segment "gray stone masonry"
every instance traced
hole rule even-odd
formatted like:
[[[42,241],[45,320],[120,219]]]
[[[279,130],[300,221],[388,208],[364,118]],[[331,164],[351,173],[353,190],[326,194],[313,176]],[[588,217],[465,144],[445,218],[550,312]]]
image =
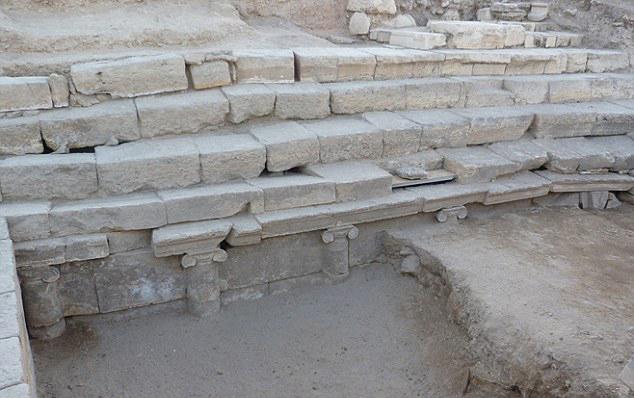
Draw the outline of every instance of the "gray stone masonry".
[[[501,177],[491,184],[485,197],[484,204],[488,205],[539,197],[547,195],[550,189],[551,182],[548,180],[528,171],[526,171],[506,177]]]
[[[234,50],[232,53],[237,60],[235,61],[237,83],[293,83],[295,74],[294,65],[294,55],[291,50],[281,49],[247,49],[243,50]]]
[[[421,142],[420,148],[457,147],[466,146],[469,141],[470,124],[470,120],[467,118],[448,110],[427,110],[425,111],[411,111],[399,112],[400,115],[417,123],[422,127]]]
[[[42,201],[36,202],[27,202],[7,204],[0,205],[0,217],[4,217],[8,224],[12,240],[17,242],[21,241],[46,238],[50,235],[49,217],[49,213],[51,206],[50,202]]]
[[[281,176],[261,177],[256,179],[248,180],[248,183],[262,190],[264,194],[264,211],[271,211],[299,207],[317,205],[335,202],[337,198],[335,188],[335,183],[323,178],[309,176],[298,174],[289,174]]]
[[[507,141],[491,144],[488,148],[495,153],[503,157],[521,165],[521,170],[530,170],[539,168],[548,161],[548,154],[546,149],[536,144],[531,140],[525,139],[514,141]]]
[[[0,76],[0,112],[22,110],[49,109],[53,107],[52,99],[47,77],[12,77]]]
[[[188,70],[191,77],[193,88],[198,90],[224,86],[232,83],[231,70],[230,64],[226,61],[222,60],[214,60],[197,64],[188,65]]]
[[[418,152],[420,146],[422,127],[412,121],[392,112],[371,112],[362,115],[363,119],[372,124],[384,132],[383,139],[383,150],[382,157],[398,156]]]
[[[303,126],[295,122],[283,122],[270,125],[253,127],[249,133],[266,148],[266,167],[269,172],[278,172],[287,170],[296,167],[319,162],[320,156],[320,145],[317,135],[309,131]]]
[[[30,118],[22,117],[24,118],[6,119],[0,119],[0,155],[22,155],[32,153],[42,153],[44,150],[40,130],[40,126],[38,121],[35,117]]]
[[[268,87],[275,92],[275,116],[282,119],[318,119],[326,117],[330,115],[330,91],[325,87],[319,84],[313,83],[294,83],[290,84],[283,84],[269,85]]]
[[[407,108],[407,100],[405,88],[403,81],[388,81],[358,82],[334,83],[325,85],[330,91],[330,103],[331,109],[334,114],[352,114],[372,111],[395,110],[402,110]]]
[[[361,120],[350,118],[336,118],[313,122],[306,122],[301,124],[308,130],[317,135],[320,145],[320,159],[322,163],[327,163],[346,160],[367,159],[377,159],[382,155],[383,149],[383,132],[371,124]]]
[[[634,187],[634,178],[630,176],[615,173],[593,174],[562,174],[547,170],[537,170],[535,173],[551,181],[551,192],[577,192],[600,191],[627,191]]]
[[[484,147],[470,147],[468,148],[453,148],[449,149],[445,148],[437,149],[437,152],[445,158],[444,164],[444,168],[456,174],[458,183],[488,182],[496,178],[496,177],[514,173],[520,170],[521,165],[496,154],[492,151]]]
[[[99,94],[108,94],[114,97],[132,97],[165,92],[185,90],[188,86],[185,68],[185,62],[182,56],[173,54],[132,57],[116,60],[99,61],[82,64],[71,65],[71,76],[73,84],[79,93],[88,95]]]
[[[531,125],[534,116],[532,112],[521,108],[507,107],[496,107],[498,108],[466,109],[455,110],[454,112],[470,120],[470,129],[467,142],[468,145],[473,145],[503,141],[515,140],[521,138]]]
[[[303,168],[303,171],[308,174],[317,176],[334,182],[336,187],[336,198],[338,202],[354,200],[360,200],[390,195],[392,188],[392,176],[382,169],[370,162],[361,162],[351,161],[346,162],[315,165],[311,165]]]
[[[208,183],[217,183],[240,178],[253,178],[259,176],[264,169],[266,161],[266,147],[248,135],[233,135],[195,137],[194,142],[199,151],[201,176],[202,181]]]
[[[297,48],[293,49],[298,70],[298,76],[300,81],[318,82],[330,82],[356,80],[372,80],[374,75],[376,60],[373,55],[359,49],[339,47],[324,47],[322,48]]]
[[[274,109],[276,99],[274,91],[265,85],[255,84],[247,85],[235,85],[222,88],[222,91],[229,101],[230,107],[229,120],[234,123],[240,123],[251,118],[266,116],[272,113]]]

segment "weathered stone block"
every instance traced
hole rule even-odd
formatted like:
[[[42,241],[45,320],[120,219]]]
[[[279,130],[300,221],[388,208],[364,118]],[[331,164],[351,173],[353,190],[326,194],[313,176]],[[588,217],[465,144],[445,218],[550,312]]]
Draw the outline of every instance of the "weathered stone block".
[[[157,258],[151,249],[147,249],[126,253],[115,254],[101,261],[95,268],[95,280],[100,312],[104,313],[178,300],[184,298],[186,294],[186,279],[177,256]]]
[[[282,176],[262,177],[247,181],[264,192],[264,211],[270,211],[323,204],[335,202],[336,198],[335,183],[326,179],[302,175],[287,174]]]
[[[12,292],[0,293],[0,340],[12,337],[18,337],[20,334],[20,323],[22,322],[19,309],[22,305],[15,291]]]
[[[622,171],[630,170],[634,169],[634,140],[626,136],[608,136],[606,137],[591,137],[587,138],[590,145],[600,151],[606,152],[614,157],[614,164],[610,167],[615,170]]]
[[[396,5],[394,0],[349,0],[347,6],[347,11],[362,12],[366,12],[372,14],[396,14],[397,10]]]
[[[515,77],[508,77],[504,79],[503,86],[504,89],[509,91],[513,94],[515,102],[519,104],[540,104],[548,102],[549,82],[542,77],[526,76],[519,76]]]
[[[515,140],[521,138],[531,125],[533,120],[533,115],[532,111],[521,108],[509,107],[498,107],[496,108],[472,108],[456,110],[454,112],[470,120],[470,128],[468,144],[473,145],[509,140]]]
[[[160,257],[176,256],[184,254],[192,255],[212,253],[219,250],[218,246],[225,238],[229,233],[232,228],[232,224],[224,218],[223,220],[201,221],[167,226],[154,230],[152,234],[152,248],[155,256]],[[188,266],[185,261],[181,260],[181,266],[186,267],[196,266],[196,262]],[[227,253],[223,253],[225,258]]]
[[[571,78],[560,77],[549,81],[549,99],[551,103],[577,102],[590,101],[593,99],[592,92],[592,79],[582,76],[575,76]]]
[[[233,226],[229,234],[226,238],[227,243],[232,246],[244,246],[257,244],[261,242],[262,228],[253,215],[243,214],[228,218],[227,221],[232,223]]]
[[[0,119],[0,155],[22,155],[32,153],[42,153],[44,149],[40,132],[40,128],[38,120],[34,118],[17,118],[13,119]]]
[[[229,112],[229,102],[219,90],[207,90],[205,91],[191,92],[158,96],[144,97],[136,99],[140,128],[142,137],[150,137],[188,133],[195,133],[205,129],[221,125],[225,122],[225,117]]]
[[[233,50],[233,56],[237,57],[236,66],[236,75],[238,83],[290,83],[294,82],[295,71],[294,70],[294,55],[291,50],[281,49],[247,49],[243,50]]]
[[[405,84],[406,98],[406,109],[450,108],[451,107],[462,106],[461,101],[463,97],[463,90],[461,82],[455,80],[442,78],[429,79],[410,80]]]
[[[184,222],[228,217],[245,210],[256,212],[263,211],[264,203],[262,191],[244,182],[233,182],[222,184],[175,190],[159,191],[158,196],[164,202],[167,214],[167,220],[169,224]]]
[[[306,129],[317,135],[320,145],[320,158],[321,162],[326,163],[345,160],[364,159],[377,159],[382,155],[383,149],[383,132],[372,125],[366,122],[360,120],[348,118],[341,118],[339,119],[331,119],[315,122],[307,122],[303,124]]]
[[[440,66],[445,59],[445,55],[440,53],[427,51],[420,51],[409,49],[399,49],[379,47],[361,48],[361,50],[376,57],[376,66],[374,76],[375,80],[383,80],[428,77],[440,74]]]
[[[222,91],[229,101],[230,107],[229,120],[234,123],[239,123],[254,117],[259,117],[268,115],[273,112],[275,104],[275,93],[265,85],[249,84],[251,85],[235,85],[222,88]]]
[[[69,106],[69,86],[67,78],[65,76],[53,73],[48,78],[48,83],[50,88],[53,105],[56,108],[65,107]]]
[[[313,133],[308,131],[300,124],[293,122],[285,122],[271,125],[255,127],[250,130],[251,135],[266,147],[266,167],[268,171],[275,172],[284,171],[296,167],[318,162],[320,158],[320,145],[317,136]]]
[[[99,313],[99,305],[96,290],[94,271],[96,267],[100,264],[100,260],[95,261],[91,261],[62,264],[59,268],[60,273],[59,286],[59,292],[63,307],[64,316],[90,315]]]
[[[365,35],[369,33],[371,22],[370,18],[367,14],[360,12],[356,12],[350,17],[349,26],[349,32],[353,35]]]
[[[12,241],[8,239],[2,239],[0,242],[0,293],[15,292],[19,286],[19,282],[16,273],[16,264],[14,256],[14,247]]]
[[[427,212],[434,212],[447,207],[459,206],[463,206],[470,203],[482,203],[489,188],[489,184],[468,184],[448,183],[450,184],[429,185],[425,185],[417,187],[406,188],[406,190],[415,194],[419,199],[422,204],[422,211]]]
[[[158,55],[133,57],[117,60],[110,60],[71,65],[71,77],[74,85],[79,93],[88,95],[99,94],[108,94],[115,98],[120,97],[133,97],[144,95],[183,90],[187,89],[188,85],[183,57],[175,54],[164,54]]]
[[[535,144],[530,140],[523,139],[523,140],[499,142],[493,144],[488,147],[490,150],[503,157],[521,165],[521,170],[530,170],[539,168],[548,161],[548,154],[546,149],[540,146]]]
[[[548,194],[550,187],[550,181],[530,172],[523,172],[507,177],[501,177],[491,184],[483,203],[489,205],[534,198],[544,196]]]
[[[87,234],[85,235],[70,236],[65,238],[65,258],[66,262],[71,262],[102,258],[109,256],[109,246],[106,234]]]
[[[317,119],[327,117],[330,113],[330,91],[321,85],[313,83],[295,83],[289,84],[270,85],[269,88],[275,92],[275,115],[282,119]]]
[[[597,73],[616,71],[629,67],[629,62],[628,55],[625,53],[620,51],[602,50],[588,50],[587,71]]]
[[[13,385],[27,381],[27,377],[24,370],[23,357],[21,349],[20,339],[17,336],[4,339],[0,339],[0,357],[3,358],[2,367],[2,372],[0,372],[0,390]]]
[[[49,109],[53,107],[52,99],[47,77],[12,77],[0,76],[0,112],[22,110]]]
[[[295,54],[296,64],[299,80],[305,82],[329,82],[359,80],[371,80],[373,79],[376,60],[374,56],[359,49],[338,47],[323,47],[321,48],[297,48],[293,50]]]
[[[397,114],[389,112],[373,112],[363,114],[363,119],[372,124],[384,132],[383,141],[383,150],[382,157],[396,156],[414,153],[418,151],[420,146],[422,127],[419,125]]]
[[[289,235],[328,228],[336,225],[336,221],[330,208],[332,205],[320,206],[290,209],[264,213],[256,215],[256,219],[262,227],[262,239],[285,235]]]
[[[539,170],[534,172],[552,182],[551,189],[552,192],[578,192],[601,191],[627,191],[634,187],[634,178],[630,176],[615,173],[595,174],[562,174],[546,170]]]
[[[151,230],[141,230],[139,231],[132,231],[110,232],[107,235],[109,250],[112,254],[150,247],[151,241]]]
[[[579,108],[579,104],[561,104],[559,105],[533,105],[525,109],[532,110],[535,114],[535,118],[529,132],[534,136],[538,138],[552,138],[590,135],[596,120],[596,115]]]
[[[65,263],[65,242],[63,238],[57,238],[53,239],[49,239],[35,240],[15,243],[14,247],[16,263],[20,266],[45,266],[61,264]]]
[[[122,196],[100,199],[92,199],[56,205],[50,210],[50,224],[51,232],[58,236],[96,232],[102,232],[138,230],[154,228],[167,224],[167,219],[164,204],[156,194],[147,193]]]
[[[437,150],[438,153],[445,157],[444,168],[456,174],[458,183],[489,182],[497,177],[517,172],[521,166],[517,163],[513,162],[498,155],[484,147],[471,147],[467,148],[442,148]]]
[[[422,127],[421,142],[420,149],[436,148],[441,147],[457,147],[466,146],[469,141],[470,120],[453,112],[444,110],[428,110],[424,111],[408,111],[398,113],[402,116],[413,121]]]
[[[232,82],[230,67],[229,63],[223,60],[213,60],[215,61],[204,62],[200,64],[193,64],[188,66],[189,71],[194,89],[204,89],[218,87],[231,84]]]
[[[336,114],[351,114],[374,111],[395,110],[399,110],[406,109],[407,103],[406,92],[404,83],[400,81],[376,81],[372,82],[353,82],[328,84],[327,87],[330,91],[331,95],[330,99],[332,112]]]
[[[41,117],[41,128],[42,136],[48,146],[54,150],[70,148],[83,148],[123,141],[131,141],[139,139],[140,135],[137,120],[137,112],[133,100],[123,100],[121,101],[111,101],[86,108],[73,108],[61,109],[45,113]]]
[[[504,48],[507,37],[505,27],[497,24],[471,21],[436,21],[430,20],[426,26],[433,32],[448,34],[447,43],[448,48],[469,49],[487,49]]]
[[[82,199],[97,191],[97,176],[94,154],[75,153],[75,154],[29,155],[10,158],[0,161],[0,186],[4,200],[65,199]]]
[[[579,167],[579,164],[582,156],[577,152],[572,149],[570,145],[567,145],[567,141],[562,139],[539,139],[532,142],[543,148],[548,153],[548,161],[546,164],[546,168],[561,173],[575,173]]]
[[[405,30],[396,30],[390,33],[389,45],[400,46],[408,48],[427,50],[445,46],[447,40],[445,35],[441,33],[437,33],[421,31]]]
[[[51,206],[50,202],[39,201],[37,202],[28,202],[0,205],[0,216],[5,218],[9,226],[11,237],[15,242],[30,240],[47,238],[50,234],[49,219],[49,213]]]
[[[361,200],[390,195],[392,191],[392,176],[384,170],[374,164],[367,162],[339,162],[341,163],[320,164],[307,166],[303,169],[305,173],[323,178],[336,184],[336,198],[338,202],[354,200]]]
[[[197,137],[193,139],[200,153],[202,181],[208,183],[217,183],[240,178],[253,178],[259,176],[264,169],[266,161],[266,151],[265,147],[250,136],[245,134],[232,135]]]
[[[107,193],[127,193],[140,190],[173,188],[189,186],[200,182],[200,167],[198,149],[191,139],[180,139],[158,140],[143,142],[129,143],[113,147],[100,147],[96,148],[97,171],[99,180],[99,187]]]

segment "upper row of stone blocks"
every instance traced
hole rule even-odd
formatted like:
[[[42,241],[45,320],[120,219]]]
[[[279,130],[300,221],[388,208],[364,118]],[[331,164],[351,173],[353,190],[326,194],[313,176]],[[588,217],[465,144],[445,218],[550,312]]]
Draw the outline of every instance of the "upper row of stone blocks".
[[[139,56],[77,64],[70,66],[70,82],[63,76],[55,74],[48,77],[0,77],[0,112],[42,109],[72,105],[90,105],[101,101],[105,98],[128,98],[170,92],[217,87],[234,83],[292,83],[296,81],[327,82],[359,80],[379,80],[448,75],[525,74],[590,72],[603,72],[624,69],[630,66],[627,54],[619,51],[587,50],[523,49],[490,50],[485,53],[459,50],[424,51],[407,49],[326,47],[321,48],[270,49],[235,50],[229,54],[198,57],[189,55],[169,54]]]

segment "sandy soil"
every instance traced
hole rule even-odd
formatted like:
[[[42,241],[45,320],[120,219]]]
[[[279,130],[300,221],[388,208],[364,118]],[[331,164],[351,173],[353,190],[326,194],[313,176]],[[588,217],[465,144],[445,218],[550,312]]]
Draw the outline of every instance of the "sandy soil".
[[[166,313],[128,320],[91,319],[78,322],[60,339],[49,342],[32,342],[41,397],[277,397],[427,397],[440,398],[461,397],[467,378],[467,369],[472,363],[465,348],[467,343],[465,335],[445,317],[443,302],[420,287],[414,278],[401,276],[384,264],[355,269],[349,281],[342,284],[301,289],[251,302],[240,302],[229,305],[216,320],[199,320],[178,313]],[[500,397],[489,392],[475,391],[467,397]]]

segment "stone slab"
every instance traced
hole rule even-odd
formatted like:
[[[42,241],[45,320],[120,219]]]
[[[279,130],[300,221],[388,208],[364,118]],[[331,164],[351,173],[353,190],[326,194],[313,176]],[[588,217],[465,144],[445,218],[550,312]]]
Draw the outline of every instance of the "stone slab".
[[[151,243],[151,230],[140,230],[138,231],[127,231],[111,232],[107,233],[108,244],[110,253],[114,254],[149,247]]]
[[[422,212],[434,212],[448,207],[461,206],[471,203],[482,203],[489,188],[489,184],[482,183],[470,184],[448,183],[449,184],[428,185],[406,188],[406,190],[416,195],[419,201]]]
[[[317,135],[309,131],[301,125],[295,122],[284,122],[270,125],[253,127],[250,132],[254,138],[266,147],[266,167],[268,171],[275,172],[283,171],[308,164],[319,162],[320,150],[320,145]]]
[[[234,50],[232,54],[237,59],[235,64],[236,72],[236,78],[238,83],[290,83],[294,82],[295,71],[294,62],[294,55],[291,50],[281,49],[245,49],[243,50]]]
[[[14,77],[0,76],[0,112],[42,109],[49,109],[53,107],[52,99],[47,77]]]
[[[373,80],[376,61],[374,56],[357,48],[335,47],[324,47],[314,48],[310,48],[297,48],[293,49],[295,55],[297,74],[299,81],[306,82],[330,82],[360,80]]]
[[[402,110],[407,108],[407,101],[405,85],[402,81],[376,81],[370,82],[359,81],[355,82],[335,83],[325,85],[330,91],[330,105],[333,114],[353,114],[374,111],[381,111]]]
[[[19,286],[19,282],[16,273],[16,264],[14,254],[14,247],[12,241],[7,239],[4,239],[0,241],[0,293],[15,292]]]
[[[228,118],[232,123],[240,123],[251,118],[266,116],[272,113],[275,107],[276,97],[274,91],[265,85],[259,84],[242,84],[229,86],[222,88],[223,93],[229,101],[230,110]]]
[[[514,107],[498,107],[494,108],[474,108],[455,110],[454,112],[470,120],[470,129],[467,144],[472,145],[505,141],[516,140],[520,138],[527,132],[533,121],[534,116],[532,111]]]
[[[362,51],[375,55],[376,61],[376,65],[374,77],[375,80],[404,79],[434,76],[440,74],[440,67],[445,58],[443,54],[430,51],[422,51],[409,49],[378,47],[361,48]]]
[[[361,120],[350,118],[334,118],[321,121],[313,122],[307,122],[301,123],[305,128],[317,135],[320,145],[320,162],[327,163],[346,160],[371,159],[377,159],[383,154],[383,132],[371,124]]]
[[[441,148],[436,151],[445,158],[444,165],[445,169],[456,174],[458,183],[467,183],[488,182],[500,176],[514,173],[520,170],[521,165],[496,154],[487,148],[483,147],[470,147],[466,148]]]
[[[488,148],[497,154],[521,165],[521,170],[530,170],[539,168],[548,161],[548,154],[546,149],[533,143],[532,140],[526,139],[500,142],[491,144]]]
[[[521,200],[530,199],[547,195],[550,189],[550,181],[530,172],[527,171],[506,177],[501,177],[491,184],[482,204],[489,205]]]
[[[200,155],[201,181],[208,183],[218,183],[235,179],[257,178],[264,169],[266,162],[266,147],[250,136],[245,134],[237,134],[233,135],[205,136],[193,138]]]
[[[99,306],[96,288],[94,272],[96,267],[101,263],[101,259],[91,261],[82,261],[63,264],[59,266],[60,275],[59,284],[59,291],[60,297],[63,307],[64,316],[90,315],[99,313]]]
[[[360,200],[389,195],[392,191],[392,176],[384,170],[372,163],[366,162],[351,161],[349,162],[343,162],[324,164],[311,165],[302,169],[305,173],[323,178],[335,182],[336,192],[336,198],[338,202],[354,200]]]
[[[163,55],[140,56],[114,60],[99,61],[81,64],[71,65],[71,76],[73,84],[79,93],[87,95],[102,94],[108,94],[114,97],[134,97],[142,95],[155,94],[165,92],[185,90],[188,86],[185,68],[185,62],[182,56],[174,54],[161,54]]]
[[[207,90],[185,93],[143,97],[136,100],[141,136],[146,137],[194,133],[224,124],[226,116],[229,112],[229,103],[223,94],[218,90]]]
[[[441,147],[457,147],[466,146],[469,141],[470,123],[469,119],[448,110],[426,110],[422,111],[411,111],[399,112],[400,115],[415,122],[422,127],[421,140],[420,149],[436,148]]]
[[[275,92],[275,116],[282,119],[318,119],[326,117],[330,114],[330,91],[325,87],[316,83],[298,83],[269,85],[268,87]]]
[[[0,367],[0,389],[1,389],[25,382],[27,378],[24,372],[24,365],[20,340],[17,336],[4,339],[0,339],[0,358],[3,358],[2,367]]]
[[[391,31],[389,42],[390,45],[399,46],[409,48],[425,50],[436,48],[443,47],[447,44],[447,39],[445,35],[441,33],[435,33],[422,31],[398,30]]]
[[[296,174],[287,174],[282,176],[262,177],[256,179],[248,180],[248,183],[262,190],[264,194],[264,211],[270,211],[301,207],[331,203],[336,201],[337,197],[335,189],[335,183],[323,178]]]
[[[453,79],[441,78],[430,78],[426,79],[414,79],[405,81],[406,103],[406,109],[428,109],[462,107],[464,103],[464,96],[462,83]]]
[[[0,155],[21,155],[33,153],[42,153],[44,149],[41,135],[39,121],[35,118],[22,117],[24,118],[18,118],[0,119]]]
[[[176,256],[184,254],[191,254],[208,253],[216,249],[218,244],[223,241],[232,228],[232,224],[226,220],[215,220],[211,221],[202,221],[165,226],[154,230],[152,234],[152,247],[155,256],[160,257]]]
[[[634,140],[626,136],[607,136],[605,137],[590,137],[586,138],[590,143],[594,147],[601,150],[607,151],[610,155],[614,157],[614,163],[611,168],[618,171],[634,170]]]
[[[232,223],[232,228],[226,239],[227,243],[232,246],[244,246],[257,244],[261,242],[262,228],[253,215],[242,214],[236,216],[230,217],[226,220]]]
[[[363,119],[383,131],[383,150],[382,157],[396,156],[414,153],[419,150],[422,130],[421,126],[395,113],[389,112],[371,112],[362,115]]]
[[[14,242],[47,238],[50,234],[49,217],[49,213],[51,206],[50,202],[44,201],[37,201],[33,202],[26,202],[7,204],[0,204],[0,217],[5,217],[9,227],[11,238]]]
[[[20,325],[23,320],[21,316],[21,310],[22,304],[15,291],[10,292],[0,293],[0,340],[12,337],[20,337]],[[4,357],[3,362],[8,359]]]
[[[198,90],[218,87],[231,84],[232,81],[230,65],[227,61],[221,60],[213,60],[215,61],[204,62],[200,64],[196,64],[188,65],[188,70],[191,77],[193,88]]]
[[[627,191],[634,187],[634,178],[630,176],[612,173],[600,174],[562,174],[546,170],[534,172],[542,177],[552,181],[551,192],[578,192],[601,191]]]

